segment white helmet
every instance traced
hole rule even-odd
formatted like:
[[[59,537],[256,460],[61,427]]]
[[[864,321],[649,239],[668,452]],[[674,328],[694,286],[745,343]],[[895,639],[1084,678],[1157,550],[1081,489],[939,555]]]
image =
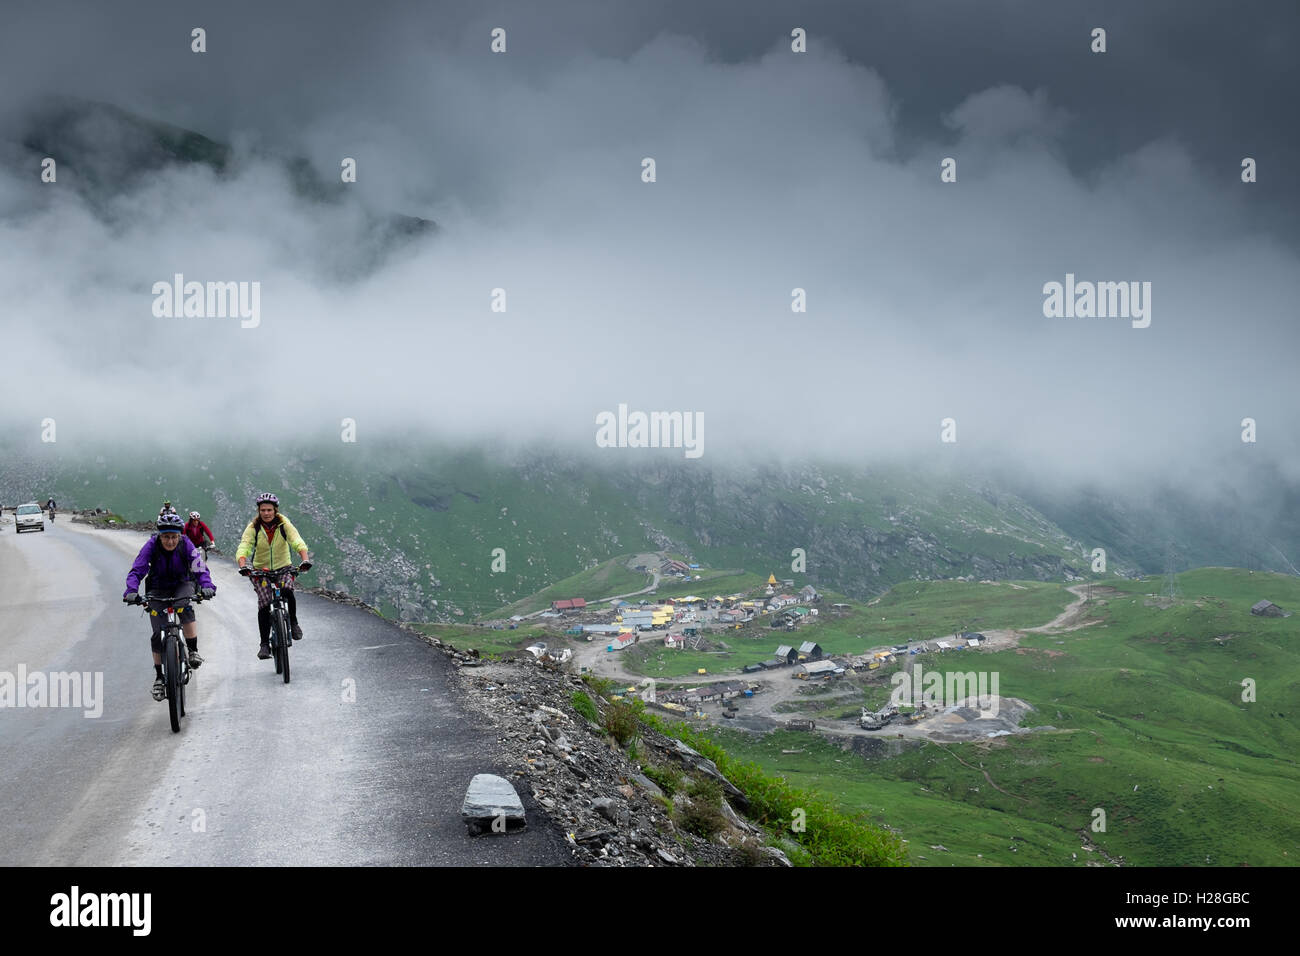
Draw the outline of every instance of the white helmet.
[[[189,517],[194,520],[198,520],[201,517],[198,511],[192,511],[189,513]]]

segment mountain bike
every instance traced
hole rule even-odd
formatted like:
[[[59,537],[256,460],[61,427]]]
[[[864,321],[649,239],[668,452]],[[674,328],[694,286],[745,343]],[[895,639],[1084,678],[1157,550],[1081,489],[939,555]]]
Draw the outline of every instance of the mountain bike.
[[[279,577],[287,571],[295,580],[302,568],[291,566],[274,571],[251,569],[249,576],[255,579],[260,578],[267,579],[272,592],[269,608],[271,623],[270,643],[275,664],[276,674],[282,674],[285,685],[290,682],[289,648],[292,644],[292,637],[290,617],[278,583]]]
[[[142,599],[138,594],[125,603],[146,606],[152,614],[165,614],[161,657],[172,732],[180,732],[180,717],[185,716],[185,688],[190,678],[188,653],[184,646],[180,613],[192,603],[200,603],[203,599],[196,588],[191,596],[180,597],[147,595]]]

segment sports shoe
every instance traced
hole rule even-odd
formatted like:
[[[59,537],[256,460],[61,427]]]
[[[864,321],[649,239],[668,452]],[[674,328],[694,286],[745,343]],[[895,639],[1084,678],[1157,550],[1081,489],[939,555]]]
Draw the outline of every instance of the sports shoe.
[[[197,650],[190,650],[188,653],[188,664],[191,669],[197,669],[205,661],[199,654]]]
[[[268,659],[272,656],[270,647],[268,641],[263,641],[260,645],[259,650],[257,655],[258,659],[264,660]]]
[[[293,640],[301,640],[303,636],[303,632],[300,626],[295,621],[291,627]]]
[[[166,686],[162,678],[157,678],[152,686],[152,696],[155,701],[163,701],[166,696]]]

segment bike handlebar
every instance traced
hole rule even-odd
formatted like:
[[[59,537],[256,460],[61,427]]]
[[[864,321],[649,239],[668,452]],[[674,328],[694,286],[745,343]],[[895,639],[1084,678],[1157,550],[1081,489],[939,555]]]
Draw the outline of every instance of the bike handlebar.
[[[248,576],[261,578],[276,577],[286,572],[296,576],[304,572],[301,567],[288,566],[278,569],[273,570],[261,569],[251,569],[246,567],[241,569],[241,571],[248,570]]]
[[[160,596],[146,595],[142,597],[137,593],[128,598],[123,598],[124,603],[131,605],[147,606],[149,604],[171,604],[175,606],[188,602],[201,603],[205,600],[201,591],[197,590],[192,596],[179,597],[175,596]]]

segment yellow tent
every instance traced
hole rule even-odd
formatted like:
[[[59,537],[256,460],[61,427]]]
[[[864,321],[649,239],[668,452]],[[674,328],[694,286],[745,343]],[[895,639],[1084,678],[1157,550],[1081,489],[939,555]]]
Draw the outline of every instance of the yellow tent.
[[[775,586],[778,583],[773,574],[769,574],[769,578],[767,584],[771,586]]]

